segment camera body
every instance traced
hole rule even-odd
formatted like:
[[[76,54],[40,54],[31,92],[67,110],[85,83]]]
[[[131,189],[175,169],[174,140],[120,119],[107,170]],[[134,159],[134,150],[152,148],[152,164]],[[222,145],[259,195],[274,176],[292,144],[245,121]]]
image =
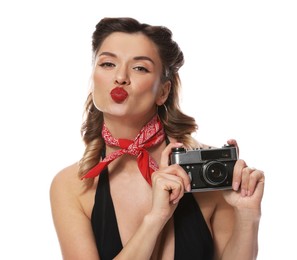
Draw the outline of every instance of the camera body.
[[[186,171],[189,176],[191,180],[191,192],[206,191],[214,190],[231,189],[232,187],[233,172],[234,166],[238,158],[238,154],[237,147],[233,146],[225,145],[221,148],[215,148],[203,149],[199,148],[191,150],[187,150],[184,148],[173,148],[170,158],[170,164],[178,164]]]

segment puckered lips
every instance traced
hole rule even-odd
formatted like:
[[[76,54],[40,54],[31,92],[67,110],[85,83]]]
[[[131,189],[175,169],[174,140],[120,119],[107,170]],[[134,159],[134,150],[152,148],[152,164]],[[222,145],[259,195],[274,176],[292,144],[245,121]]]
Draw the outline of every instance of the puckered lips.
[[[116,103],[120,103],[124,101],[128,96],[127,90],[126,92],[122,87],[115,87],[110,93],[111,97]]]

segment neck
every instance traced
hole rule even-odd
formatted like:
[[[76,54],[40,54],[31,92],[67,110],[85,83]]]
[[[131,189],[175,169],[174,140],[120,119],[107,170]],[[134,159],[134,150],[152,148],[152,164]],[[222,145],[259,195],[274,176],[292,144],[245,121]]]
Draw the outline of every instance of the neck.
[[[151,115],[147,115],[143,117],[139,118],[123,118],[108,116],[104,115],[104,121],[106,125],[113,137],[117,138],[128,139],[132,140],[138,135],[140,131],[143,127],[146,124],[152,119],[155,114]]]

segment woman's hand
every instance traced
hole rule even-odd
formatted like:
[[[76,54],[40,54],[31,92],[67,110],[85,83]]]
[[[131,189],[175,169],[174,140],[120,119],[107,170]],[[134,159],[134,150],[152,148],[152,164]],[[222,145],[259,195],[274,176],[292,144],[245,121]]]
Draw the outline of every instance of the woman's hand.
[[[224,192],[225,198],[228,203],[235,208],[240,209],[254,210],[259,213],[264,190],[264,183],[265,179],[264,172],[252,167],[248,167],[245,161],[239,158],[234,166],[232,188],[233,186],[233,191]],[[238,146],[236,141],[232,139],[227,142],[230,145]]]
[[[163,218],[167,220],[171,217],[179,201],[184,194],[185,190],[190,191],[190,179],[189,177],[182,167],[177,164],[169,165],[169,158],[172,148],[182,147],[182,143],[171,143],[163,150],[159,167],[159,170],[153,173],[152,178],[153,200],[152,209],[152,213],[159,214]]]

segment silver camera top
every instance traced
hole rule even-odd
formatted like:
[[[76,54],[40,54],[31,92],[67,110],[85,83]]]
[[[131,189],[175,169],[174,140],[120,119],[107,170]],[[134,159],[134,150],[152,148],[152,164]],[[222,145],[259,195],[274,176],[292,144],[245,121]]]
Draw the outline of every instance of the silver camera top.
[[[178,164],[182,165],[187,164],[194,164],[201,163],[212,160],[221,161],[233,161],[238,159],[238,154],[237,147],[233,146],[225,145],[221,148],[211,148],[211,147],[207,149],[201,148],[191,149],[191,150],[183,148],[174,148],[172,149],[171,160],[171,164]]]

